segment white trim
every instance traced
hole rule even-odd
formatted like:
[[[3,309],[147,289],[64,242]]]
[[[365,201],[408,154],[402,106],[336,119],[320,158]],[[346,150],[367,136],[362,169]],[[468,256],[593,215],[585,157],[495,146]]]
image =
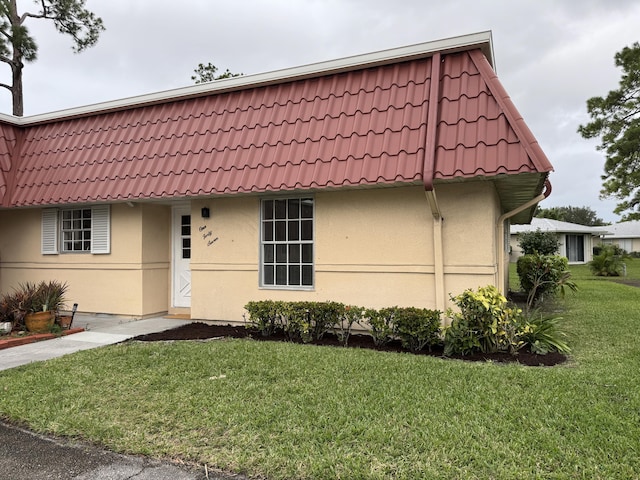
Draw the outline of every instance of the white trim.
[[[260,202],[259,229],[259,288],[269,290],[285,290],[308,291],[314,291],[316,283],[316,266],[315,262],[317,245],[316,238],[316,202],[315,195],[291,195],[262,197]],[[265,266],[264,251],[264,246],[270,244],[274,246],[274,257],[273,266],[277,268],[276,255],[276,247],[278,243],[274,238],[271,242],[264,239],[264,230],[263,205],[265,201],[270,201],[289,200],[294,199],[301,200],[306,198],[311,199],[313,203],[312,208],[312,227],[312,240],[288,240],[283,243],[287,245],[287,258],[289,254],[288,246],[292,244],[296,244],[300,245],[300,261],[294,264],[303,267],[309,265],[302,262],[302,245],[312,245],[311,276],[311,285],[279,284],[275,284],[275,270],[274,273],[274,284],[266,284],[264,281],[264,270]],[[284,264],[287,268],[291,265],[288,260]],[[288,224],[290,218],[286,217],[285,222]],[[297,218],[301,223],[303,217]],[[274,216],[273,222],[277,221]],[[302,270],[301,272],[301,283],[302,281]]]
[[[27,117],[15,117],[10,115],[0,114],[1,121],[21,126],[48,122],[56,120],[136,107],[152,104],[181,100],[234,90],[244,89],[354,70],[432,56],[436,52],[449,53],[480,48],[495,70],[491,30],[476,33],[375,52],[347,57],[335,60],[316,63],[264,73],[236,77],[175,89],[132,97]]]

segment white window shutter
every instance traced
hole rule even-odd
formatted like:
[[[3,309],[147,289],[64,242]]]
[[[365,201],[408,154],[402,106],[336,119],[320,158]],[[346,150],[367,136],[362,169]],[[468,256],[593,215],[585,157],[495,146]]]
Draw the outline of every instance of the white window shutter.
[[[42,214],[42,224],[41,253],[45,255],[58,254],[58,218],[59,214],[57,209],[43,209]]]
[[[92,207],[92,227],[91,250],[92,254],[110,254],[110,205],[100,205]]]

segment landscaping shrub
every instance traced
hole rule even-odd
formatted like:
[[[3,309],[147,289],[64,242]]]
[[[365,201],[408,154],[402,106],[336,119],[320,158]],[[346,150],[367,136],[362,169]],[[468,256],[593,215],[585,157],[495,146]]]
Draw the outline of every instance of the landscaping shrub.
[[[538,229],[535,231],[527,232],[523,232],[518,235],[518,244],[525,255],[537,253],[544,255],[553,255],[557,253],[559,249],[559,243],[558,236],[553,232],[546,232]]]
[[[263,301],[251,301],[246,304],[245,308],[249,314],[249,326],[260,331],[261,335],[266,336],[271,336],[279,330],[283,329],[283,320],[282,316],[283,308],[283,302],[269,300]]]
[[[283,331],[290,340],[300,340],[306,343],[321,339],[326,332],[333,330],[342,317],[344,309],[344,305],[336,302],[302,302],[283,302],[280,306],[281,311],[280,316],[284,319],[283,324]]]
[[[451,322],[442,335],[441,311],[410,307],[390,307],[377,310],[334,302],[288,302],[267,300],[249,302],[244,306],[249,315],[248,327],[256,328],[265,337],[282,330],[289,340],[307,343],[320,340],[325,333],[333,330],[346,348],[354,325],[369,326],[369,332],[376,347],[382,347],[394,339],[400,340],[404,348],[414,353],[444,342],[444,355],[506,352],[514,354],[525,345],[529,345],[533,353],[545,354],[554,351],[565,353],[570,351],[559,325],[559,318],[545,316],[537,312],[525,316],[521,310],[509,305],[505,297],[493,286],[486,286],[474,291],[470,288],[452,299],[459,309],[456,314],[450,309],[446,312]]]
[[[284,332],[289,340],[294,341],[302,340],[304,342],[309,342],[310,340],[308,312],[305,302],[283,302],[282,313],[283,319],[284,317],[283,328]]]
[[[367,309],[364,315],[369,326],[371,336],[376,347],[381,347],[383,346],[393,339],[393,329],[392,324],[394,315],[397,307],[392,307],[379,310],[371,309]]]
[[[303,302],[308,310],[308,325],[305,334],[308,335],[309,341],[320,340],[328,331],[333,331],[335,326],[340,323],[344,315],[345,307],[342,303],[334,302]]]
[[[624,260],[627,256],[626,252],[617,245],[603,245],[600,250],[599,254],[595,255],[589,263],[589,266],[593,274],[599,276],[619,276],[623,273],[624,267]]]
[[[484,353],[504,352],[515,353],[524,345],[519,334],[523,324],[522,311],[509,306],[506,299],[494,285],[479,288],[476,293],[470,288],[452,299],[459,309],[459,314],[449,310],[448,315],[451,319],[451,325],[445,329],[444,343],[445,347],[444,355],[459,354],[469,354],[478,351]]]
[[[348,342],[354,324],[361,324],[365,310],[365,308],[351,305],[346,306],[344,306],[342,316],[338,320],[335,328],[337,336],[345,348],[348,344]]]
[[[574,291],[577,289],[576,283],[570,280],[571,274],[568,270],[568,261],[566,257],[555,255],[545,255],[538,253],[521,256],[517,262],[517,272],[519,277],[522,290],[527,293],[527,305],[529,309],[546,295],[554,295],[559,292],[564,295],[566,287]]]
[[[393,332],[400,340],[403,346],[413,352],[417,352],[428,346],[430,351],[432,346],[438,343],[440,339],[441,312],[436,310],[422,309],[411,307],[406,308],[396,308],[392,320],[392,326]]]

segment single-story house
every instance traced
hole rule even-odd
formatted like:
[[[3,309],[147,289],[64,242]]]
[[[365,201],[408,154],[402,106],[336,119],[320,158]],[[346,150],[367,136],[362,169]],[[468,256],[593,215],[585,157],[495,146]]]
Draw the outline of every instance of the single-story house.
[[[558,235],[559,245],[559,250],[558,254],[567,258],[571,264],[578,264],[591,262],[594,242],[598,243],[599,237],[607,232],[609,227],[601,227],[587,226],[545,218],[533,218],[530,224],[526,225],[515,225],[511,227],[511,261],[514,262],[522,255],[522,251],[518,244],[520,233],[540,230],[544,232],[553,232]]]
[[[628,253],[635,252],[640,252],[640,220],[636,220],[634,221],[628,221],[610,225],[606,227],[607,232],[601,239],[603,244],[613,244],[617,245]]]
[[[0,116],[0,290],[7,291],[25,280],[56,279],[69,282],[71,299],[80,305],[79,311],[142,317],[167,312],[208,320],[242,321],[246,302],[253,300],[330,300],[376,308],[396,305],[445,309],[449,294],[494,283],[503,290],[507,282],[509,223],[529,223],[536,205],[550,190],[547,176],[553,168],[495,74],[491,32],[480,33],[262,74],[243,76],[184,88],[29,117]]]

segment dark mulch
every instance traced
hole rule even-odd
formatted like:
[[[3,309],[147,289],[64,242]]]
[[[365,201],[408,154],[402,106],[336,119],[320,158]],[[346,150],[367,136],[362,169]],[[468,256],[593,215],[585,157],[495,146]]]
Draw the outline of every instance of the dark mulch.
[[[257,330],[240,326],[206,324],[201,322],[192,322],[176,328],[155,333],[138,336],[132,340],[149,342],[158,341],[187,340],[203,340],[222,337],[241,338],[250,338],[262,341],[290,341],[283,335],[277,335],[266,337],[262,336]],[[563,363],[568,359],[565,355],[557,352],[544,355],[535,354],[522,349],[516,356],[505,353],[466,355],[468,356],[454,355],[446,358],[457,359],[467,361],[491,361],[501,363],[511,363],[515,362],[529,366],[551,366]],[[399,342],[395,341],[388,344],[383,347],[376,347],[369,335],[354,334],[349,337],[348,348],[366,348],[382,351],[405,352]],[[319,341],[313,342],[314,345],[341,346],[341,344],[336,336],[332,334],[327,334]],[[443,349],[439,347],[430,351],[420,351],[417,355],[429,355],[437,357],[443,357]]]

